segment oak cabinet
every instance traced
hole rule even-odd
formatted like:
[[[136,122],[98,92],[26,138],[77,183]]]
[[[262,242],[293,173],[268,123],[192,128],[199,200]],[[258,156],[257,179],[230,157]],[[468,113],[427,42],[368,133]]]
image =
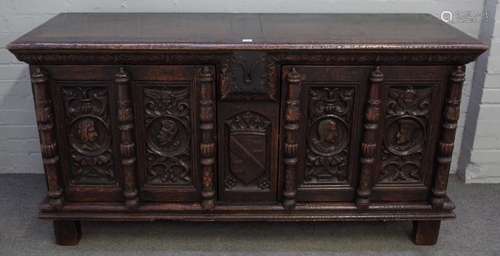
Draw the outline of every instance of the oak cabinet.
[[[453,204],[446,194],[446,190],[466,64],[486,50],[486,46],[428,15],[238,14],[200,14],[206,25],[195,26],[196,14],[61,14],[9,45],[9,49],[22,61],[29,63],[48,193],[40,208],[40,218],[53,219],[57,244],[77,244],[81,234],[80,221],[107,220],[262,221],[336,221],[349,220],[414,221],[416,244],[435,244],[441,220],[454,217]],[[248,21],[245,26],[238,22],[242,18]]]

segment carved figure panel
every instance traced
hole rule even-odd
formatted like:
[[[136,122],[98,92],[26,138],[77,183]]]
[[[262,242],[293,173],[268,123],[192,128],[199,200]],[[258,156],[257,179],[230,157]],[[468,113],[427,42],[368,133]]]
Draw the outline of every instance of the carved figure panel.
[[[190,132],[192,128],[191,123],[190,89],[186,87],[161,87],[144,87],[144,104],[146,135],[146,182],[153,185],[192,184],[192,178],[191,173],[192,167],[191,144]]]
[[[222,61],[222,65],[220,77],[220,94],[221,99],[269,99],[275,101],[277,100],[278,84],[278,77],[276,60],[271,56],[260,53],[246,53],[240,52],[226,58]]]
[[[308,117],[307,132],[308,145],[306,151],[304,184],[331,183],[347,183],[348,177],[349,144],[352,121],[353,107],[355,90],[351,87],[332,87],[311,87],[309,91]]]
[[[421,171],[422,162],[424,155],[427,141],[428,126],[430,115],[430,107],[432,92],[432,87],[394,86],[389,88],[388,95],[385,106],[386,110],[384,138],[383,139],[382,168],[381,173],[378,178],[378,183],[421,183],[423,179]]]
[[[113,171],[113,161],[111,153],[111,142],[109,106],[109,91],[107,87],[87,86],[63,86],[63,96],[65,111],[65,117],[70,148],[70,153],[71,183],[82,185],[113,184],[116,182],[115,175]]]
[[[229,139],[229,167],[225,174],[224,185],[227,190],[237,189],[269,190],[271,186],[271,179],[267,160],[269,152],[268,145],[271,123],[267,118],[256,113],[247,111],[248,112],[239,113],[228,119],[225,123]]]

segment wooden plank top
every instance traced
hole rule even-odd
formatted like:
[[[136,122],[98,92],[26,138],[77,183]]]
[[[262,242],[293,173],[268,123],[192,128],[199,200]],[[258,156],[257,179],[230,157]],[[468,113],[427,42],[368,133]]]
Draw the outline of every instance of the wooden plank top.
[[[296,50],[300,49],[323,50],[347,49],[358,50],[385,50],[389,51],[406,50],[460,50],[470,52],[481,52],[487,49],[486,45],[432,16],[428,14],[260,14],[238,13],[64,13],[56,16],[8,45],[9,50],[76,50],[80,49],[105,50],[277,50]]]

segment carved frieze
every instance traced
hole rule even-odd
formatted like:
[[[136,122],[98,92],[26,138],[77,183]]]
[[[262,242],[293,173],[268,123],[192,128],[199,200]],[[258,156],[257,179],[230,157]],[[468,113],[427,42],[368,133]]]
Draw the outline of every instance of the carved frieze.
[[[71,163],[71,182],[74,184],[86,185],[103,184],[112,184],[116,182],[113,170],[113,159],[111,153],[111,141],[109,107],[109,89],[105,87],[89,86],[65,86],[63,89],[63,95],[65,110],[65,116],[69,139]]]
[[[144,87],[144,104],[146,135],[146,183],[157,185],[182,184],[192,184],[191,169],[191,144],[190,91],[187,87],[158,87]]]
[[[383,140],[382,167],[382,171],[378,178],[378,182],[383,183],[421,183],[423,178],[421,171],[422,162],[428,137],[427,133],[430,114],[430,107],[432,92],[432,87],[395,86],[389,88],[388,97],[386,101],[386,109],[385,128]]]
[[[18,60],[31,64],[127,64],[141,64],[145,63],[156,64],[196,64],[201,62],[206,63],[214,63],[220,61],[223,57],[217,54],[203,55],[186,54],[158,53],[151,54],[147,53],[96,53],[91,55],[87,53],[50,53],[46,54],[17,52],[16,56]],[[272,54],[279,62],[288,63],[293,62],[307,64],[320,64],[330,65],[353,64],[353,63],[366,65],[379,64],[386,65],[403,64],[426,64],[433,63],[450,64],[448,63],[463,64],[475,60],[476,54],[466,54],[462,53],[458,54],[443,53],[429,54],[396,54],[392,55],[388,54],[369,54],[365,53],[361,54],[292,54],[288,53],[282,53]]]
[[[354,88],[348,87],[312,87],[309,91],[309,97],[308,140],[308,146],[306,150],[306,167],[304,181],[305,184],[325,183],[346,183],[348,174],[348,160],[350,135],[354,98]]]

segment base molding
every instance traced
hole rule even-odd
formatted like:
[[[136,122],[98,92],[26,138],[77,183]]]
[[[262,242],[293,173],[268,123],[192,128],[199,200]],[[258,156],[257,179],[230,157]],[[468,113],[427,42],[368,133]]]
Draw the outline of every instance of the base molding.
[[[212,210],[204,210],[199,203],[190,204],[168,203],[153,203],[143,204],[131,211],[122,204],[82,203],[66,203],[61,210],[54,210],[45,200],[40,207],[39,217],[43,219],[62,220],[107,221],[147,221],[164,220],[187,221],[266,221],[291,222],[351,221],[395,221],[438,220],[455,218],[453,203],[446,197],[444,209],[433,209],[429,203],[372,203],[366,208],[358,208],[355,203],[319,203],[297,204],[294,210],[285,210],[281,204],[257,205],[216,205]]]

